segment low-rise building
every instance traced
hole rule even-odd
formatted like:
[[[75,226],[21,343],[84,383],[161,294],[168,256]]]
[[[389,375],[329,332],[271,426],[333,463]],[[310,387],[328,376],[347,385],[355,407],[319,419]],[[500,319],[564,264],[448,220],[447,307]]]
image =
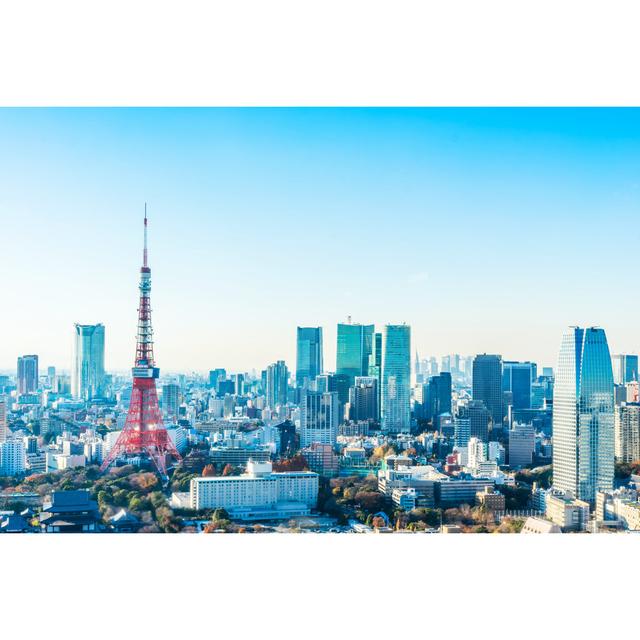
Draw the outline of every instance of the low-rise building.
[[[614,521],[618,522],[620,527],[632,531],[640,531],[640,502],[638,502],[638,492],[633,489],[624,489],[602,492],[598,492],[596,496],[596,519],[599,525],[613,522]]]
[[[527,534],[562,533],[561,529],[559,525],[553,522],[537,517],[528,517],[523,526],[520,533]]]
[[[476,497],[475,504],[482,507],[489,511],[505,511],[505,497],[502,493],[496,492],[493,486],[486,486],[483,491],[476,493]]]
[[[458,525],[452,524],[446,524],[441,527],[441,532],[446,534],[457,533],[462,533],[462,527]]]
[[[236,447],[214,446],[209,450],[210,461],[214,464],[223,466],[227,464],[239,467],[245,467],[249,460],[257,462],[268,462],[271,458],[271,451],[269,447],[260,446],[248,447]]]
[[[340,436],[357,437],[368,437],[370,430],[370,421],[349,421],[339,426],[338,433]]]
[[[394,468],[387,465],[385,459],[378,473],[378,490],[387,496],[392,497],[394,489],[414,488],[416,492],[416,505],[423,507],[435,507],[435,488],[438,480],[447,476],[439,472],[433,467],[428,465]]]
[[[444,508],[461,506],[463,504],[474,505],[477,492],[484,492],[486,487],[493,487],[495,484],[494,480],[489,478],[477,478],[465,475],[461,475],[456,477],[447,477],[440,480],[436,483],[436,505]]]
[[[0,533],[23,533],[30,532],[34,529],[22,515],[18,514],[11,514],[0,518]]]
[[[571,495],[555,492],[546,496],[546,507],[545,514],[547,518],[561,527],[562,531],[585,531],[589,520],[590,508],[589,503],[581,500],[574,499]]]
[[[141,521],[129,511],[123,508],[117,513],[109,519],[109,524],[112,530],[117,533],[135,533],[144,525]]]
[[[271,462],[260,463],[251,461],[247,465],[246,473],[240,476],[202,477],[192,479],[190,487],[190,505],[193,510],[222,508],[228,511],[231,517],[248,518],[253,517],[257,519],[261,511],[265,513],[283,513],[282,517],[290,517],[292,510],[298,515],[307,515],[317,504],[319,481],[318,473],[311,472],[273,472]]]
[[[552,493],[552,489],[546,489],[539,487],[538,483],[534,482],[532,487],[531,504],[533,509],[542,513],[546,512],[546,497]]]
[[[368,461],[365,448],[361,446],[346,446],[342,452],[342,461],[347,466],[358,467],[368,466]]]
[[[43,532],[48,533],[62,533],[93,532],[97,531],[100,515],[96,502],[90,499],[88,491],[82,490],[75,491],[54,491],[48,500],[44,503],[40,517],[40,525]]]
[[[410,511],[416,508],[417,502],[417,494],[415,488],[397,488],[392,490],[392,501],[396,506],[405,511]]]
[[[71,468],[80,467],[86,466],[86,459],[84,454],[76,455],[64,454],[61,454],[54,456],[56,461],[56,466],[57,470],[63,470]]]
[[[396,470],[402,467],[408,467],[412,466],[414,462],[412,458],[408,456],[398,455],[387,455],[384,460],[387,466]]]
[[[329,444],[317,442],[312,442],[309,446],[301,450],[301,453],[307,461],[310,469],[315,472],[323,476],[334,476],[338,474],[340,460],[334,450],[333,446]]]

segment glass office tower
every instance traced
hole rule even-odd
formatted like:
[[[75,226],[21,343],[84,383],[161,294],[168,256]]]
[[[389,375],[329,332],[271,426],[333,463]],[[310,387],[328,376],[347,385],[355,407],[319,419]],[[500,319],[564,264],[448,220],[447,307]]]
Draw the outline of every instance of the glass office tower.
[[[72,393],[75,398],[86,400],[102,397],[104,393],[105,370],[104,366],[105,346],[105,329],[103,324],[89,325],[74,324],[74,350],[72,372]]]
[[[296,373],[296,386],[300,387],[307,386],[314,381],[317,376],[323,373],[323,348],[322,327],[297,327],[297,350]]]
[[[555,488],[571,493],[575,498],[594,503],[597,491],[612,488],[614,476],[614,387],[612,365],[604,329],[571,327],[563,335],[555,381],[553,401],[553,482]]]
[[[17,392],[18,396],[30,394],[36,392],[38,388],[39,375],[38,370],[38,355],[25,355],[17,358]]]
[[[503,382],[502,389],[512,393],[513,399],[513,408],[517,410],[522,409],[531,409],[531,403],[532,384],[536,381],[537,375],[537,368],[535,363],[528,362],[504,361],[502,378]]]
[[[354,385],[355,376],[367,376],[369,371],[369,357],[372,352],[374,329],[374,325],[347,324],[337,324],[336,374],[349,376],[350,386]]]
[[[500,355],[480,354],[473,359],[472,388],[472,399],[478,401],[482,401],[489,411],[492,419],[494,428],[502,426],[504,411],[502,384],[502,359]]]
[[[382,351],[381,423],[382,431],[393,433],[410,432],[410,379],[411,375],[410,356],[410,327],[406,325],[386,325],[383,330]]]
[[[617,354],[612,356],[612,361],[614,381],[615,384],[623,385],[629,382],[636,381],[638,380],[638,356],[629,354]]]
[[[277,407],[287,405],[287,397],[289,373],[286,365],[284,361],[280,360],[275,363],[267,367],[266,374],[266,398],[267,406],[274,411]]]

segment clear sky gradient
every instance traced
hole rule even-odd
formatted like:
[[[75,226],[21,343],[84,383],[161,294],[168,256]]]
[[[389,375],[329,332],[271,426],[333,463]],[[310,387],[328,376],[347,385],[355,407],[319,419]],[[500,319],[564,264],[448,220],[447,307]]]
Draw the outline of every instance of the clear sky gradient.
[[[282,357],[295,369],[295,327],[322,325],[325,330],[325,367],[334,368],[336,324],[351,315],[355,322],[382,324],[406,322],[412,326],[413,348],[423,355],[488,352],[554,366],[563,328],[571,324],[604,326],[612,351],[639,351],[638,248],[640,201],[640,109],[217,109],[0,109],[0,201],[2,284],[0,323],[0,369],[14,369],[18,354],[39,353],[42,367],[70,368],[73,322],[106,324],[106,362],[108,369],[126,369],[133,362],[144,201],[149,203],[153,317],[158,365],[165,371],[257,370]]]

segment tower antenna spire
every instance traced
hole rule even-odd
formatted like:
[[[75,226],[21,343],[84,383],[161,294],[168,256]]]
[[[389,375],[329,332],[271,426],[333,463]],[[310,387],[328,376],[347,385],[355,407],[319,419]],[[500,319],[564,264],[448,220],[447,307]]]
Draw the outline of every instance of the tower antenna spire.
[[[147,250],[147,204],[145,201],[144,212],[144,239],[143,262],[143,266],[146,267],[148,266],[147,255],[148,255]]]

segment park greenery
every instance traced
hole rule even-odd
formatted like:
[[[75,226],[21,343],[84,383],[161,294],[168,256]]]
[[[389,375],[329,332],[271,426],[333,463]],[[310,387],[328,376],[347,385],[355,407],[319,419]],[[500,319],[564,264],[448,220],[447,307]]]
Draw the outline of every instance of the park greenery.
[[[20,478],[0,478],[0,489],[5,493],[35,493],[43,498],[53,491],[86,489],[97,503],[104,525],[121,509],[125,508],[141,521],[141,532],[163,532],[196,531],[195,525],[183,522],[197,519],[207,521],[203,529],[206,533],[235,532],[259,532],[272,530],[265,526],[234,523],[223,509],[195,512],[189,509],[171,509],[167,497],[170,491],[186,492],[193,478],[235,475],[244,471],[229,464],[213,464],[205,459],[201,466],[180,464],[173,472],[168,485],[163,485],[160,476],[151,471],[143,471],[131,465],[112,468],[104,475],[97,466],[78,467],[54,472],[35,474]],[[376,529],[417,532],[438,529],[441,524],[456,524],[465,532],[519,532],[523,519],[507,517],[496,523],[494,514],[481,507],[465,505],[445,510],[421,507],[406,512],[396,507],[387,496],[378,491],[376,475],[320,478],[318,511],[336,519],[338,525],[345,525],[352,519]],[[529,508],[533,482],[543,488],[551,485],[551,466],[522,470],[517,473],[518,486],[501,486],[498,490],[505,495],[506,510],[520,510]],[[300,471],[308,469],[307,461],[301,454],[290,458],[274,461],[273,468],[278,471]],[[616,464],[616,476],[623,478],[640,471],[639,463]],[[395,452],[391,446],[381,445],[372,452],[371,461],[378,461]],[[27,506],[18,499],[7,507],[18,511]]]
[[[142,522],[141,532],[178,532],[181,528],[180,522],[169,505],[159,477],[156,473],[139,470],[132,465],[111,468],[107,474],[101,474],[97,466],[79,467],[46,473],[30,475],[21,480],[13,478],[0,478],[0,486],[4,492],[23,493],[36,493],[43,497],[49,495],[52,491],[87,490],[98,505],[103,523],[107,524],[110,518],[123,508],[127,509]]]
[[[515,478],[517,482],[531,487],[535,481],[540,488],[546,489],[550,487],[552,483],[552,465],[547,465],[538,467],[530,469],[523,469],[515,473]]]
[[[619,479],[628,479],[632,475],[640,475],[640,460],[631,463],[621,462],[615,463],[615,477]]]

